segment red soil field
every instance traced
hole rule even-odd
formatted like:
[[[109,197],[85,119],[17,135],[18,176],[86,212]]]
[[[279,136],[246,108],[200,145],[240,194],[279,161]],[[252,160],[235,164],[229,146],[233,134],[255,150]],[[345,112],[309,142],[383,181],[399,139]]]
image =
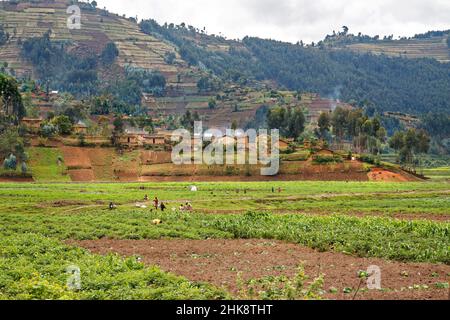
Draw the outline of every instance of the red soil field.
[[[413,181],[415,180],[409,178],[405,175],[403,175],[389,171],[379,168],[375,168],[371,170],[371,171],[368,175],[369,179],[372,181],[396,182],[404,182]]]
[[[159,265],[163,270],[186,277],[191,280],[208,282],[236,293],[238,289],[237,282],[237,273],[242,272],[243,279],[252,279],[272,275],[282,275],[295,276],[298,264],[302,263],[311,279],[320,274],[324,274],[325,280],[324,290],[328,292],[323,298],[345,300],[353,299],[360,282],[357,272],[367,270],[368,266],[375,265],[381,267],[381,278],[383,291],[374,290],[358,293],[355,299],[388,299],[392,300],[417,299],[448,299],[448,289],[438,289],[435,284],[449,281],[450,266],[436,264],[390,262],[382,259],[370,258],[359,258],[338,253],[320,252],[294,244],[270,240],[115,240],[103,239],[94,241],[78,241],[71,244],[81,246],[99,254],[118,253],[124,256],[139,255],[147,265]],[[426,285],[429,289],[409,289],[416,285]],[[353,288],[353,293],[347,294],[343,293],[344,288]],[[328,293],[331,287],[337,288],[338,293]]]

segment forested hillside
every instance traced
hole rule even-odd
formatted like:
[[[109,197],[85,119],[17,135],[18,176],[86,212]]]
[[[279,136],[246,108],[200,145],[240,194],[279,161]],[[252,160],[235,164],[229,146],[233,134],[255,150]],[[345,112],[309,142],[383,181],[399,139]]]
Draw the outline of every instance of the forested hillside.
[[[450,63],[440,63],[433,59],[410,59],[365,53],[357,53],[353,51],[328,49],[323,46],[306,46],[301,43],[297,44],[284,43],[278,41],[247,37],[242,42],[226,40],[220,37],[208,36],[191,27],[168,25],[160,26],[153,20],[141,22],[141,29],[148,34],[158,35],[174,43],[180,47],[181,56],[192,65],[206,66],[220,76],[236,81],[244,81],[249,78],[260,80],[274,80],[281,86],[291,90],[317,92],[326,96],[333,96],[360,105],[373,104],[381,111],[399,111],[417,114],[450,110]]]

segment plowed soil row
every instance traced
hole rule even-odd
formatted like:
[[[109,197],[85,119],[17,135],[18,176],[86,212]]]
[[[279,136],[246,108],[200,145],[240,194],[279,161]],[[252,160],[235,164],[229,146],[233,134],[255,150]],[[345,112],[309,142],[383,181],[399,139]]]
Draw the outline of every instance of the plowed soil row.
[[[444,300],[449,298],[449,289],[441,288],[443,283],[448,283],[450,276],[450,266],[418,263],[408,263],[392,262],[374,258],[359,258],[338,253],[320,252],[294,244],[277,241],[252,240],[117,240],[101,239],[103,240],[71,242],[99,254],[118,253],[124,256],[139,255],[147,265],[159,265],[163,270],[184,276],[190,280],[208,282],[226,289],[234,293],[238,291],[237,278],[238,272],[242,272],[243,279],[253,279],[271,275],[295,275],[298,265],[303,264],[308,275],[313,278],[322,273],[325,278],[326,299],[352,300],[360,283],[358,272],[372,265],[380,266],[381,272],[381,285],[384,290],[364,290],[365,284],[361,285],[363,290],[356,295],[356,299],[376,299],[405,300],[440,299]],[[345,288],[352,288],[352,293],[344,293]],[[330,288],[336,288],[338,293],[330,293]]]

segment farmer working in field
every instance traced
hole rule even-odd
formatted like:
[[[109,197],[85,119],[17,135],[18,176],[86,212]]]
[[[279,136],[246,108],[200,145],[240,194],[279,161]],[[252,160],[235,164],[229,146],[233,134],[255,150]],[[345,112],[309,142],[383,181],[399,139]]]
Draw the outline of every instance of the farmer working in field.
[[[159,202],[158,198],[156,196],[153,202],[156,210],[158,210]]]
[[[185,206],[185,210],[188,211],[192,211],[193,209],[192,205],[188,202],[187,202]]]

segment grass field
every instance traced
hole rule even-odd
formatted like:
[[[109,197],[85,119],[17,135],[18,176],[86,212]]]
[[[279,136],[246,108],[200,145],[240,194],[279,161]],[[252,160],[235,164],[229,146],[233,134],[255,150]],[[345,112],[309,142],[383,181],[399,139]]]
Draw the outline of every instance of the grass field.
[[[57,149],[49,148],[35,147],[27,150],[28,153],[31,160],[30,167],[32,168],[32,172],[34,180],[40,182],[40,181],[55,182],[70,182],[70,176],[66,174],[66,168],[62,162],[60,166],[58,164],[58,157],[62,158],[62,153]]]
[[[433,180],[450,180],[450,167],[439,167],[437,168],[433,168],[423,169],[423,174]]]
[[[450,188],[447,182],[410,183],[338,182],[288,182],[266,183],[196,183],[199,192],[191,192],[188,183],[126,184],[74,184],[64,183],[42,184],[0,184],[0,299],[219,299],[231,296],[226,288],[189,280],[143,263],[135,257],[120,257],[114,254],[99,255],[80,248],[72,241],[98,241],[104,239],[119,241],[134,241],[180,239],[188,241],[232,241],[242,239],[261,239],[291,243],[313,249],[318,252],[340,254],[367,259],[377,258],[398,263],[426,263],[447,268],[447,282],[450,275]],[[66,267],[76,265],[81,269],[83,285],[80,290],[70,290],[66,285],[67,278]],[[142,209],[143,199],[146,194],[152,199],[156,196],[169,208],[166,212],[152,210],[150,202]],[[178,207],[187,201],[191,202],[194,208],[192,212],[179,212]],[[111,212],[107,206],[111,200],[119,207]],[[156,218],[163,223],[155,226],[151,222]],[[193,259],[209,257],[191,254]]]

